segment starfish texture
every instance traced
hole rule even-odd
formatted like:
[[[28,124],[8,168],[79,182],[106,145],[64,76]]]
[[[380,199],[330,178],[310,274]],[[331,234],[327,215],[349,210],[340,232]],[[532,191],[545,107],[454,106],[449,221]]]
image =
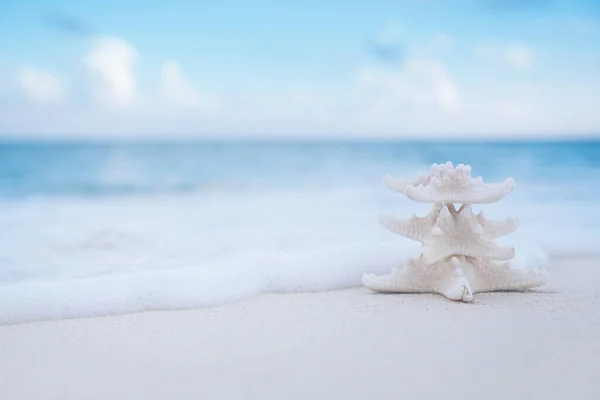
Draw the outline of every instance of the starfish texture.
[[[501,247],[488,240],[489,234],[479,223],[471,211],[471,206],[464,207],[460,212],[454,213],[446,206],[441,206],[440,211],[437,205],[428,216],[424,218],[414,217],[408,220],[398,220],[385,214],[380,217],[381,223],[393,232],[421,242],[423,246],[421,258],[431,264],[456,254],[460,254],[475,257],[484,257],[501,260],[508,260],[515,256],[514,248],[508,247]]]
[[[512,268],[509,262],[501,262],[488,260],[482,261],[461,256],[443,260],[431,265],[423,263],[418,259],[411,259],[407,266],[401,269],[395,269],[389,275],[376,276],[372,274],[363,275],[363,283],[372,290],[385,293],[434,293],[441,294],[449,299],[469,302],[473,300],[473,294],[481,292],[504,291],[524,290],[543,285],[546,281],[548,276],[546,270],[533,268],[523,269]]]
[[[481,177],[471,178],[471,166],[459,164],[455,169],[450,161],[445,164],[432,164],[430,175],[420,175],[418,179],[413,181],[393,178],[388,176],[384,177],[384,183],[390,188],[403,194],[413,201],[429,203],[451,203],[474,204],[485,204],[498,201],[514,189],[515,183],[514,178],[508,178],[504,182],[495,184],[484,183]]]
[[[508,218],[503,221],[490,221],[485,219],[484,216],[483,211],[480,211],[476,217],[478,223],[482,228],[482,235],[488,239],[488,240],[492,240],[509,234],[515,231],[519,227],[520,223],[517,218]]]
[[[472,210],[472,204],[498,201],[514,188],[514,181],[511,177],[501,184],[483,184],[481,178],[473,180],[470,176],[471,167],[460,164],[455,170],[450,163],[432,166],[430,176],[422,175],[415,181],[404,180],[387,177],[383,180],[389,187],[416,201],[425,201],[435,203],[432,209],[426,217],[413,216],[409,219],[397,219],[387,214],[380,215],[380,223],[390,231],[421,243],[421,254],[417,258],[410,260],[406,267],[392,271],[389,275],[377,276],[371,274],[363,276],[363,282],[367,288],[380,292],[412,292],[439,293],[452,300],[471,301],[474,293],[503,290],[523,290],[543,285],[547,279],[547,271],[539,269],[516,269],[511,266],[511,261],[515,256],[514,247],[502,247],[492,241],[497,238],[511,233],[519,227],[519,221],[513,217],[500,221],[487,221],[482,211],[475,215]],[[458,199],[464,200],[462,206],[457,210],[453,203]]]

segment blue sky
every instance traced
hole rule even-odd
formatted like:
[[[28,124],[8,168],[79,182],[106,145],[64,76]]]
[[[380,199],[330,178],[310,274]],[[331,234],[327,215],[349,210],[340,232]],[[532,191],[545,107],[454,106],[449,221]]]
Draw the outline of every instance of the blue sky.
[[[294,2],[268,0],[176,1],[30,1],[0,3],[0,136],[150,137],[159,136],[227,137],[252,136],[378,137],[522,135],[555,135],[600,134],[600,2],[591,0],[558,1],[544,0],[379,0],[357,2],[327,0]]]

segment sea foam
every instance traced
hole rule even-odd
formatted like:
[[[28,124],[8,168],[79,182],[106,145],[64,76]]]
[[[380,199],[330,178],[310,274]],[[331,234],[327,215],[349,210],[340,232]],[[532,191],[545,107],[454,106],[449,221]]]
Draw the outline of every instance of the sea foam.
[[[116,274],[91,278],[22,283],[2,286],[0,290],[0,324],[7,324],[38,320],[112,315],[152,310],[167,310],[188,309],[225,304],[264,292],[318,291],[344,288],[358,285],[363,272],[385,272],[403,262],[404,254],[395,246],[385,245],[375,246],[347,245],[312,251],[248,255],[196,268],[157,270],[123,274]]]
[[[381,178],[386,174],[409,179],[429,170],[431,163],[450,160],[473,165],[473,174],[483,176],[487,182],[499,182],[512,175],[517,181],[516,190],[501,201],[484,207],[487,219],[520,218],[522,227],[498,242],[516,247],[517,267],[549,265],[551,281],[553,257],[600,256],[600,209],[598,143],[424,143],[364,141],[327,143],[180,143],[96,144],[76,143],[0,144],[0,323],[121,314],[146,310],[181,309],[222,305],[267,292],[315,291],[360,286],[362,273],[385,274],[418,253],[418,244],[388,231],[378,224],[378,213],[387,211],[403,219],[414,211],[423,217],[430,209],[428,204],[416,204],[382,186]]]
[[[263,293],[331,290],[360,286],[362,273],[382,274],[402,265],[418,252],[418,244],[391,234],[377,223],[378,211],[391,211],[400,217],[409,216],[415,204],[371,187],[354,187],[345,189],[289,191],[285,190],[227,192],[223,191],[205,192],[196,195],[127,197],[86,199],[55,198],[3,203],[0,207],[0,224],[11,229],[2,231],[0,245],[0,325],[40,320],[113,315],[152,310],[177,310],[222,305]],[[547,266],[552,257],[600,253],[593,241],[597,224],[583,225],[591,209],[560,204],[538,204],[528,201],[527,193],[498,207],[488,206],[485,211],[489,218],[520,217],[523,221],[521,228],[499,242],[516,246],[516,264],[522,268]],[[425,204],[417,213],[423,216],[427,211]]]
[[[80,279],[34,282],[5,285],[0,289],[0,324],[10,324],[41,320],[115,315],[152,310],[178,310],[223,305],[262,293],[285,292],[308,292],[330,290],[359,286],[362,273],[387,274],[392,268],[402,266],[416,249],[391,243],[384,243],[377,245],[351,244],[299,252],[285,252],[247,255],[197,268],[187,268],[145,271]],[[546,267],[548,261],[544,252],[530,252],[524,257],[522,252],[518,259],[520,267]]]

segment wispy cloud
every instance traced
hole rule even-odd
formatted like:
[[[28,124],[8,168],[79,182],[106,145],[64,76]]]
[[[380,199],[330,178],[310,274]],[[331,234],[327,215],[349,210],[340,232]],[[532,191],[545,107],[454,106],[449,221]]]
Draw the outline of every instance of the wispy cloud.
[[[405,44],[403,28],[400,24],[395,23],[388,26],[377,36],[367,41],[367,50],[373,57],[382,62],[395,64],[400,63],[404,60],[406,53],[406,44]]]
[[[162,80],[161,94],[164,101],[169,104],[179,108],[207,111],[215,111],[217,107],[217,100],[214,98],[205,94],[201,96],[195,89],[192,84],[183,73],[180,64],[174,61],[169,61],[164,63],[161,70]]]
[[[437,109],[442,112],[450,115],[459,113],[461,109],[461,101],[459,93],[444,64],[436,60],[430,59],[411,58],[406,60],[403,66],[396,71],[389,71],[376,68],[371,68],[362,70],[359,77],[361,83],[365,88],[373,90],[380,100],[385,100],[387,110],[399,107],[405,109],[411,109],[418,108],[433,111]],[[378,107],[382,112],[382,101],[378,101]]]
[[[101,38],[96,40],[93,49],[86,58],[85,62],[89,69],[98,75],[102,84],[99,88],[99,97],[108,104],[119,106],[126,106],[130,105],[134,102],[136,94],[136,81],[133,69],[136,57],[136,49],[126,41],[119,38]]]
[[[198,95],[184,76],[178,63],[171,61],[164,63],[162,69],[162,89],[163,95],[166,101],[175,105],[190,108],[194,108],[198,107],[199,103]]]
[[[89,23],[83,19],[78,18],[58,10],[44,10],[41,14],[41,20],[43,25],[48,28],[63,33],[74,36],[84,37],[91,36],[94,32],[94,31]]]
[[[71,37],[81,38],[86,49],[60,53],[63,62],[44,66],[42,58],[30,69],[20,69],[26,60],[8,60],[0,74],[0,133],[49,134],[139,135],[270,134],[343,134],[370,135],[374,132],[397,135],[503,132],[513,131],[542,132],[552,129],[571,131],[600,127],[600,121],[588,105],[598,103],[599,88],[597,76],[557,71],[562,65],[545,69],[566,43],[580,48],[585,55],[573,53],[574,59],[564,59],[564,65],[595,61],[593,42],[598,29],[593,15],[580,15],[576,21],[573,14],[537,19],[522,32],[513,15],[506,15],[491,30],[463,19],[457,32],[442,23],[417,20],[409,23],[416,28],[411,32],[398,23],[387,24],[384,30],[367,33],[361,28],[361,39],[344,44],[344,49],[363,51],[358,62],[341,58],[335,78],[305,77],[283,82],[270,80],[271,72],[281,72],[280,64],[263,63],[265,58],[296,59],[301,70],[313,47],[299,40],[297,45],[281,46],[288,41],[284,36],[274,42],[252,38],[241,57],[249,57],[246,63],[220,65],[222,53],[215,55],[208,46],[197,52],[193,42],[186,42],[193,50],[179,59],[169,49],[169,40],[175,40],[173,48],[186,48],[182,38],[161,37],[161,45],[154,46],[153,37],[135,36],[135,46],[125,37],[110,38],[94,33],[87,22],[65,14],[53,12],[43,14],[45,29],[66,34],[55,46],[66,45]],[[550,6],[551,1],[509,1],[501,6],[508,10]],[[548,42],[527,33],[538,28],[538,24],[547,26]],[[227,77],[237,78],[236,73],[253,80],[251,85],[231,84]],[[70,65],[64,70],[51,70],[67,64],[75,56],[85,66]],[[194,60],[206,60],[207,70],[199,70]],[[494,1],[467,0],[481,7]],[[475,56],[481,56],[488,65],[475,65]],[[260,70],[252,58],[261,58]],[[33,54],[37,49],[29,45],[25,48]],[[476,55],[473,41],[481,44]],[[190,34],[188,40],[195,41],[198,36]],[[558,37],[559,42],[555,53],[553,46]],[[565,37],[569,32],[576,42]],[[427,0],[432,5],[440,0]]]
[[[36,102],[49,103],[61,100],[64,94],[62,86],[58,78],[52,73],[29,66],[25,66],[19,70],[18,75],[19,84],[23,92],[27,98]]]
[[[521,43],[516,43],[505,45],[501,45],[494,43],[482,43],[476,47],[476,54],[481,58],[491,63],[503,65],[519,70],[527,70],[533,67],[535,60],[534,52],[527,46]]]

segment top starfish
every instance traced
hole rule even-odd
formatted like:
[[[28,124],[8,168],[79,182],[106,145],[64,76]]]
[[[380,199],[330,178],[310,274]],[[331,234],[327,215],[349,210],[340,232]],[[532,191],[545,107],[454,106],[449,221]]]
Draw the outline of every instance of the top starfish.
[[[391,189],[401,193],[411,200],[419,202],[445,204],[453,203],[470,204],[483,204],[492,203],[500,200],[514,189],[515,183],[514,178],[508,178],[504,182],[495,184],[484,183],[481,177],[471,178],[471,166],[460,164],[454,168],[450,161],[445,164],[433,164],[429,175],[421,174],[417,180],[410,180],[398,179],[387,176],[383,180],[385,185]]]

